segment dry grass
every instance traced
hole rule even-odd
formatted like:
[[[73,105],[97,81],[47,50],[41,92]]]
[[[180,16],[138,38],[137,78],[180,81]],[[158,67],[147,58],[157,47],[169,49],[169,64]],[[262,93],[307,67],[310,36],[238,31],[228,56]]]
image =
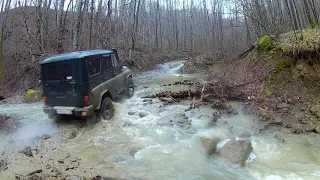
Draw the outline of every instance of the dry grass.
[[[286,33],[279,36],[278,47],[284,54],[295,57],[302,58],[312,57],[319,56],[320,54],[320,30],[319,28],[316,28],[312,29],[307,29],[300,31]]]

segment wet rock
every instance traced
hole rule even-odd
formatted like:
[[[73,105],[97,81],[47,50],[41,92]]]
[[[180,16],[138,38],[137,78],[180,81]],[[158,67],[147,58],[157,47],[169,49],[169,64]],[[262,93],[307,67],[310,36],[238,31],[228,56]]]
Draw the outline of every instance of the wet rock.
[[[130,111],[129,110],[128,115],[133,115],[137,113],[137,111]]]
[[[277,134],[273,137],[276,139],[280,142],[282,143],[286,141],[285,140],[281,135]]]
[[[188,80],[183,80],[182,83],[184,85],[193,85],[194,83],[192,81]]]
[[[42,169],[38,169],[36,170],[31,172],[26,176],[31,176],[35,174],[43,172],[42,171]]]
[[[253,150],[253,148],[250,140],[230,140],[219,150],[218,154],[228,162],[236,165],[244,166],[246,161],[249,157]]]
[[[247,138],[251,137],[250,133],[248,131],[244,130],[242,131],[240,131],[235,133],[237,137],[242,138]]]
[[[133,156],[139,151],[145,148],[147,146],[140,144],[135,144],[129,147],[128,148],[128,153]]]
[[[191,128],[191,125],[189,124],[184,124],[182,127],[183,130],[187,130]]]
[[[24,149],[18,152],[24,154],[29,157],[33,157],[33,154],[30,146],[29,146]]]
[[[316,126],[313,130],[313,132],[318,133],[319,135],[320,131],[320,126]]]
[[[121,126],[124,127],[128,127],[134,125],[130,122],[126,122]]]
[[[139,112],[139,117],[142,118],[147,116],[148,114],[144,112]]]
[[[145,103],[152,104],[153,102],[153,100],[151,99],[144,99],[143,102]]]
[[[44,136],[43,134],[41,138],[44,140],[46,140],[50,138],[51,136],[47,134],[44,134]]]
[[[216,152],[217,145],[220,139],[218,138],[211,138],[213,139],[209,138],[202,137],[201,136],[200,141],[202,147],[201,152],[207,156],[210,156]]]
[[[254,135],[258,135],[262,133],[262,132],[266,132],[264,131],[268,128],[269,124],[270,123],[259,123],[257,124],[256,125]]]
[[[320,117],[320,105],[315,105],[310,108],[310,112],[311,112],[317,116],[319,119]]]
[[[276,117],[273,119],[274,120],[270,122],[270,124],[277,125],[282,125],[282,121],[283,122],[281,118],[280,117]]]
[[[65,180],[81,180],[81,178],[77,176],[68,176],[70,177],[66,177]]]
[[[212,122],[217,122],[218,119],[221,118],[222,115],[221,114],[219,111],[216,111],[213,113]]]
[[[7,170],[8,169],[8,165],[7,160],[1,159],[0,162],[0,172],[3,171]]]
[[[111,177],[107,177],[98,175],[98,176],[93,177],[91,180],[126,180],[124,179],[115,178]]]
[[[226,105],[225,102],[225,101],[218,99],[214,99],[210,102],[211,104],[211,108],[222,109],[224,109]]]
[[[60,164],[64,164],[64,159],[59,159],[57,162]]]
[[[68,138],[70,139],[74,139],[77,135],[77,132],[76,131],[72,131]]]
[[[269,114],[267,109],[261,108],[259,108],[259,114],[261,118],[261,120],[266,121],[270,119],[271,119],[271,115]]]
[[[203,96],[202,100],[205,102],[211,103],[212,102],[215,100],[215,95],[211,94],[207,94]]]
[[[174,102],[174,99],[172,98],[162,97],[158,99],[161,99],[159,100],[166,102],[166,103],[170,103]]]
[[[145,87],[145,89],[150,87],[148,86],[143,86],[144,89]]]

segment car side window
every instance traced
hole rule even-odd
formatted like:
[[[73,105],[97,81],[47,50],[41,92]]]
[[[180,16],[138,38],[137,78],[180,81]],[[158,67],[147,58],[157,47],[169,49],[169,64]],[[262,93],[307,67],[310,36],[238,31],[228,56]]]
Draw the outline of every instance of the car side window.
[[[112,68],[112,63],[111,56],[109,55],[105,55],[102,57],[102,61],[103,71],[108,70]]]
[[[88,72],[89,76],[94,76],[100,73],[101,71],[101,62],[100,60],[102,59],[98,58],[89,58],[91,59],[86,59],[87,69],[88,67]]]
[[[118,67],[119,63],[115,55],[113,54],[111,55],[113,67]]]

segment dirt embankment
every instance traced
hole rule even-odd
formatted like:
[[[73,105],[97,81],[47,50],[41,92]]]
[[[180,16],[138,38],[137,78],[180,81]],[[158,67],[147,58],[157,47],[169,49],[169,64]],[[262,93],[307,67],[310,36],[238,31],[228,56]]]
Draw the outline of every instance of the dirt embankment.
[[[228,61],[214,61],[209,58],[203,57],[199,57],[187,63],[185,68],[185,72],[190,73],[196,73],[205,71],[210,74],[208,78],[209,82],[214,82],[213,85],[220,84],[219,86],[212,86],[211,92],[223,90],[223,95],[227,95],[236,99],[244,101],[246,110],[251,113],[257,113],[261,116],[260,121],[264,123],[280,127],[280,129],[290,129],[292,133],[303,133],[312,132],[319,133],[320,127],[320,63],[320,57],[318,52],[316,42],[309,43],[312,39],[316,40],[319,38],[312,38],[320,32],[317,28],[313,30],[303,30],[304,39],[296,40],[293,32],[277,36],[266,36],[261,38],[259,42],[254,45],[236,59]]]

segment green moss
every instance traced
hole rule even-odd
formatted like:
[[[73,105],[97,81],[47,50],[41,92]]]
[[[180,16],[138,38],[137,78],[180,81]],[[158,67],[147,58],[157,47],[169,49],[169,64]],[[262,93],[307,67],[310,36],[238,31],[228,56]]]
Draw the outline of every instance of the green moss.
[[[271,37],[267,35],[266,35],[261,38],[260,39],[258,45],[258,50],[261,52],[265,52],[273,48],[270,47],[272,47],[273,41]]]
[[[25,96],[26,103],[27,102],[36,102],[41,100],[41,92],[39,91],[34,90],[30,89],[31,90],[28,90]]]
[[[272,90],[268,88],[265,89],[265,94],[267,97],[271,97],[272,95]]]

